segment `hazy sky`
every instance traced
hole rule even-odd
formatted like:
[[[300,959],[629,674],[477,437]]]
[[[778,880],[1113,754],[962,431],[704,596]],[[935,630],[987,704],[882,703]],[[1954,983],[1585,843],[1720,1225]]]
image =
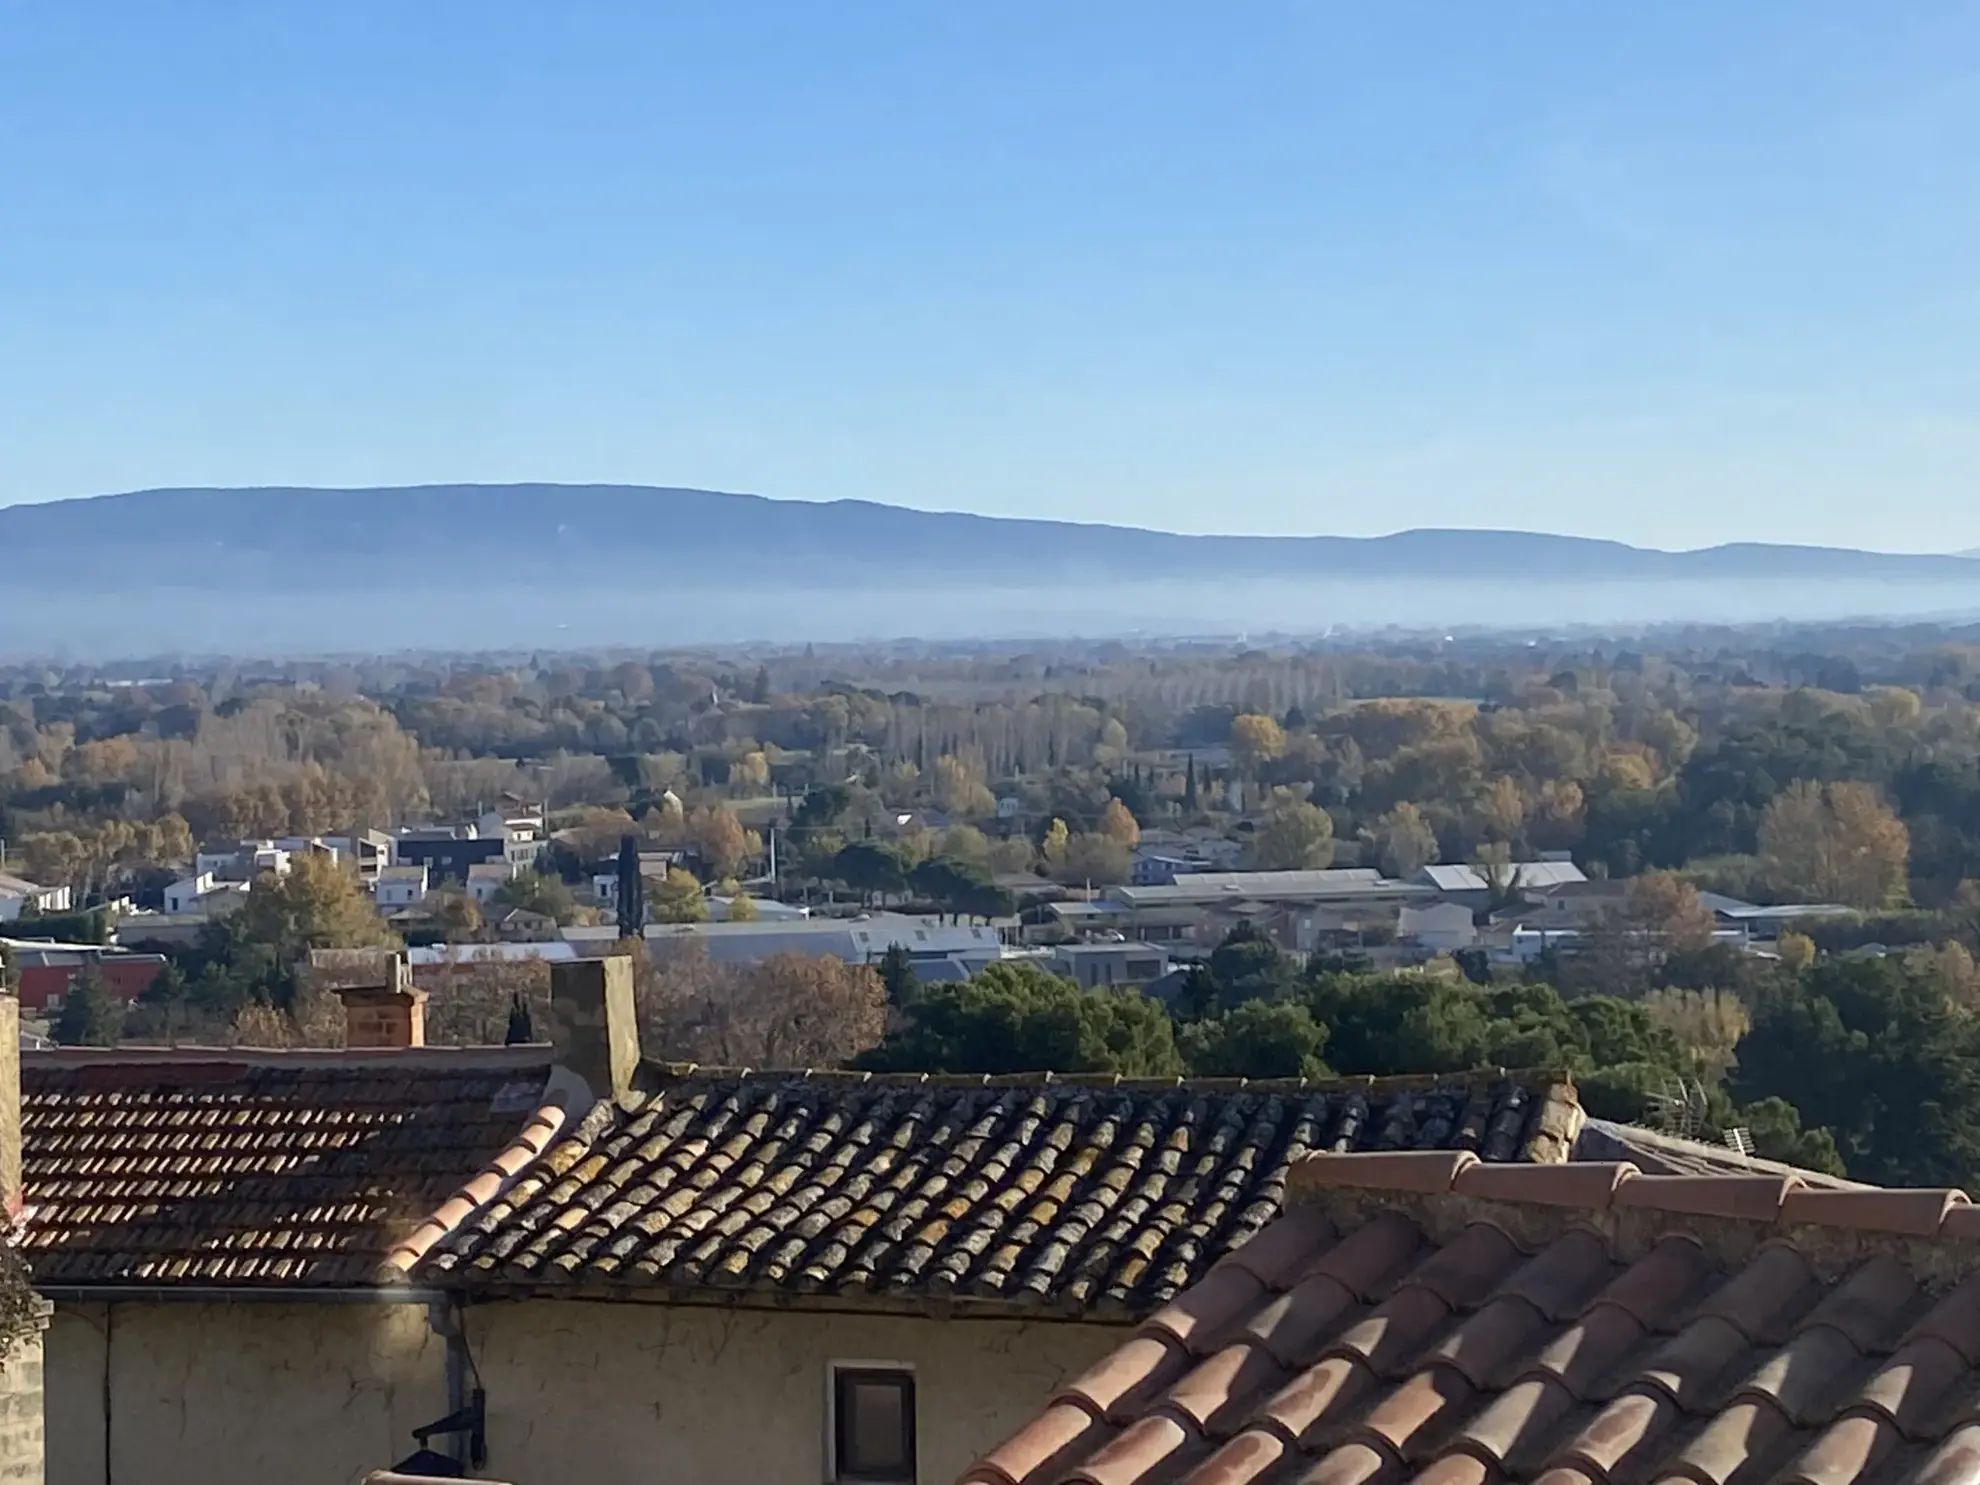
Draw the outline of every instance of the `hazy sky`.
[[[339,0],[336,4],[4,0],[0,42],[0,503],[161,485],[613,479],[1209,530],[1366,534],[1420,525],[1522,526],[1682,547],[1733,539],[1797,539],[1898,550],[1980,546],[1980,6],[1809,0],[1323,4],[1006,0],[985,3]]]

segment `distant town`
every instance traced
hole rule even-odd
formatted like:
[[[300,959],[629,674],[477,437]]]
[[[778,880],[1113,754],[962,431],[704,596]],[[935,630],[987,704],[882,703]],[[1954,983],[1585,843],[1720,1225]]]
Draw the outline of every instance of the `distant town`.
[[[1766,1284],[1795,1315],[1904,1316],[1960,1336],[1980,1291],[1960,1267],[1980,1155],[1980,645],[1966,633],[1833,629],[1565,639],[1489,635],[1234,644],[917,647],[0,668],[0,1030],[21,1040],[19,1099],[0,1088],[0,1174],[18,1221],[0,1281],[0,1331],[43,1364],[0,1367],[13,1449],[58,1485],[151,1475],[240,1480],[303,1443],[338,1479],[562,1479],[576,1457],[617,1478],[659,1439],[693,1479],[1009,1485],[1250,1478],[1236,1463],[1279,1459],[1360,1481],[1357,1435],[1298,1422],[1332,1388],[1364,1388],[1376,1419],[1408,1368],[1321,1384],[1389,1309],[1439,1296],[1420,1343],[1457,1347],[1499,1305],[1542,1344],[1603,1296]],[[1570,1461],[1634,1392],[1562,1412],[1533,1457]],[[792,1425],[752,1450],[728,1445],[770,1415]],[[1958,1447],[1951,1424],[1921,1431],[1916,1450]],[[1626,1321],[1648,1335],[1675,1302]]]

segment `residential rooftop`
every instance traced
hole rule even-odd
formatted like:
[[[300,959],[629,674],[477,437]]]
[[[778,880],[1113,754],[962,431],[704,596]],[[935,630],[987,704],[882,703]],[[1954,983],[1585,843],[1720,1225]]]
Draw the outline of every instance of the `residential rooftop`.
[[[1315,1153],[1292,1169],[1290,1211],[1229,1255],[1098,1364],[1060,1389],[1033,1421],[963,1474],[962,1485],[1628,1485],[1974,1485],[1980,1476],[1980,1209],[1953,1190],[1811,1190],[1791,1175],[1651,1176],[1628,1163],[1489,1166],[1467,1152]]]
[[[647,1064],[637,1093],[597,1107],[496,1201],[445,1237],[411,1275],[423,1284],[635,1298],[641,1290],[782,1303],[860,1303],[1126,1320],[1168,1301],[1283,1211],[1287,1168],[1315,1149],[1463,1148],[1495,1161],[1566,1159],[1581,1114],[1570,1083],[1555,1073],[1377,1080],[1197,1081],[739,1071]]]

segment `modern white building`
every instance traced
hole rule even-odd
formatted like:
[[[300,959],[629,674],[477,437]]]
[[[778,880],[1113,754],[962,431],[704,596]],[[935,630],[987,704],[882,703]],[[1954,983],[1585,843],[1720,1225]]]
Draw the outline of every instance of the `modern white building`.
[[[0,871],[0,921],[9,922],[17,921],[25,912],[57,913],[70,911],[72,904],[71,889],[67,886],[47,887],[18,876]]]

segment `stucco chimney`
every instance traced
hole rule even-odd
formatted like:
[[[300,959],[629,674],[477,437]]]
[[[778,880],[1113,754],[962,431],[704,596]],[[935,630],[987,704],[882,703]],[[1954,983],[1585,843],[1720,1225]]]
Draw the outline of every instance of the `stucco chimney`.
[[[379,950],[312,950],[304,976],[314,988],[337,994],[345,1007],[346,1049],[361,1050],[402,1049],[423,1047],[426,992],[413,986],[409,964],[401,953]]]
[[[0,989],[0,1197],[6,1216],[10,1220],[19,1216],[23,1202],[20,1011],[18,997],[9,989]]]
[[[634,991],[633,963],[629,956],[618,955],[552,965],[552,1038],[560,1063],[585,1081],[594,1097],[622,1099],[631,1089],[640,1058]]]

